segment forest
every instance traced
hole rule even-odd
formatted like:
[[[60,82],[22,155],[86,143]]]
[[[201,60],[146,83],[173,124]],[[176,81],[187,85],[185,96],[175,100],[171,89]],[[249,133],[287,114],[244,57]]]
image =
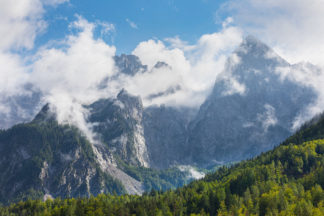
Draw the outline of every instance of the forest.
[[[273,150],[262,154],[258,157],[235,164],[230,167],[224,166],[219,168],[216,172],[209,174],[203,179],[192,182],[186,186],[173,190],[161,191],[153,190],[140,196],[136,195],[101,194],[96,197],[92,196],[87,198],[50,199],[45,201],[37,200],[27,200],[0,207],[0,216],[17,215],[21,216],[28,215],[76,215],[80,216],[87,215],[172,215],[279,215],[296,215],[307,216],[324,215],[324,138],[324,120],[323,115],[320,119],[306,124],[294,135]]]

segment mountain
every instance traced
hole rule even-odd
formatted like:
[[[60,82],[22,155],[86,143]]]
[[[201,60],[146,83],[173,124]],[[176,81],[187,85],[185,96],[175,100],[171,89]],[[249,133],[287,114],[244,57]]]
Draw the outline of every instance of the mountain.
[[[122,73],[133,76],[134,75],[139,72],[143,72],[147,71],[147,66],[142,64],[140,60],[137,56],[133,55],[128,55],[122,54],[122,55],[114,57],[114,60],[117,67]]]
[[[46,121],[41,121],[42,116],[38,115],[35,120],[29,123],[17,125],[8,130],[0,132],[0,152],[1,156],[0,165],[1,174],[0,181],[1,188],[0,197],[0,202],[6,203],[8,200],[21,199],[31,195],[40,196],[51,196],[74,197],[115,191],[122,194],[125,190],[121,183],[100,169],[100,165],[95,161],[95,154],[90,144],[85,137],[81,136],[77,128],[65,125],[58,125],[57,122],[50,119]],[[47,112],[48,106],[43,108],[42,113]]]
[[[111,151],[114,151],[123,160],[133,165],[148,167],[149,165],[147,148],[145,144],[144,131],[142,124],[143,107],[141,98],[129,95],[124,89],[118,94],[116,99],[112,99],[100,100],[94,103],[89,106],[91,113],[88,121],[95,125],[94,128],[94,132],[100,135],[100,139],[107,144]]]
[[[299,131],[273,150],[262,154],[255,158],[241,162],[230,167],[224,166],[214,173],[209,174],[203,180],[195,181],[184,187],[176,190],[163,192],[153,191],[150,194],[127,196],[101,195],[87,199],[48,200],[47,202],[33,201],[21,202],[0,208],[0,215],[21,215],[25,214],[34,215],[39,214],[56,215],[60,213],[66,215],[172,215],[294,215],[302,216],[309,215],[324,215],[323,205],[324,201],[324,139],[316,139],[324,136],[324,118],[322,114],[312,121],[304,125]],[[297,139],[297,143],[291,143]]]
[[[192,162],[204,165],[211,163],[223,163],[250,158],[260,153],[271,149],[285,139],[293,132],[292,128],[295,120],[307,107],[315,101],[316,95],[312,89],[301,85],[287,78],[283,79],[277,68],[282,67],[293,67],[280,57],[271,49],[271,48],[249,35],[240,46],[228,60],[224,71],[217,79],[213,91],[202,105],[195,119],[190,123],[188,144],[191,149]]]
[[[31,121],[42,107],[44,105],[42,92],[30,83],[22,87],[21,93],[13,95],[0,94],[0,129],[7,129],[18,123],[27,122]],[[147,65],[142,65],[138,57],[134,55],[127,55],[123,54],[114,56],[115,65],[121,73],[132,76],[138,73],[147,72]]]
[[[185,159],[188,152],[188,149],[186,145],[186,141],[188,136],[188,132],[187,128],[192,117],[195,113],[193,109],[177,108],[168,107],[161,105],[163,106],[155,106],[149,107],[144,110],[143,116],[144,132],[145,142],[147,146],[148,151],[150,160],[150,166],[161,169],[169,167],[176,165],[186,164],[186,161],[182,160]]]
[[[87,113],[85,121],[91,136],[75,126],[57,123],[54,103],[45,105],[32,121],[18,125],[0,132],[0,174],[0,188],[1,186],[0,202],[31,197],[69,197],[97,195],[101,193],[140,194],[151,189],[166,190],[184,185],[194,178],[203,176],[199,169],[207,169],[253,157],[272,148],[282,142],[293,133],[293,126],[296,119],[317,97],[311,88],[303,86],[279,73],[278,67],[290,68],[292,73],[298,65],[291,65],[277,55],[269,47],[252,37],[247,37],[228,60],[225,70],[216,79],[215,86],[206,100],[199,108],[170,107],[165,105],[144,107],[140,97],[129,94],[125,89],[121,90],[115,98],[104,98],[82,107]],[[137,73],[147,73],[147,67],[141,64],[138,57],[131,55],[115,56],[116,64],[122,72],[131,76]],[[166,63],[157,61],[155,68],[166,67],[172,68]],[[171,89],[161,94],[173,94],[175,90]],[[34,105],[42,101],[36,97]],[[159,93],[150,97],[160,97]],[[25,171],[30,169],[31,175]],[[308,139],[299,138],[304,142]]]
[[[123,89],[115,99],[100,100],[88,106],[90,113],[88,121],[94,125],[93,132],[98,136],[95,143],[91,142],[77,127],[64,124],[59,124],[56,120],[56,113],[52,111],[50,104],[45,105],[31,122],[17,125],[7,130],[0,131],[0,170],[1,174],[0,179],[0,203],[29,198],[70,197],[86,197],[102,193],[133,194],[139,194],[152,189],[165,190],[181,186],[188,182],[192,179],[189,171],[176,168],[161,170],[148,169],[149,163],[146,148],[143,138],[142,117],[143,107],[140,99],[130,95]]]

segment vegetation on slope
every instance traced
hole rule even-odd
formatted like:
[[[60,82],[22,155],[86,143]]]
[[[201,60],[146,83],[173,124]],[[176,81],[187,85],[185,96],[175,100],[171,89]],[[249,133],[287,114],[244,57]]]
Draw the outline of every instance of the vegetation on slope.
[[[7,203],[30,199],[42,199],[46,193],[54,197],[87,197],[91,194],[96,195],[100,193],[115,193],[119,195],[127,193],[123,185],[119,180],[101,170],[95,156],[90,143],[80,132],[76,127],[58,124],[54,117],[47,112],[49,106],[45,106],[32,122],[23,124],[19,124],[7,130],[0,130],[0,188],[0,203],[7,204]],[[120,169],[144,184],[146,191],[153,189],[162,190],[173,189],[182,186],[190,181],[187,172],[183,172],[176,168],[164,170],[157,170],[140,167],[136,167],[119,160],[118,165]],[[88,170],[95,172],[95,176],[89,175],[93,177],[87,186],[86,174]],[[39,173],[44,173],[42,179]],[[47,165],[48,170],[44,169]]]
[[[212,174],[207,175],[203,180],[195,181],[185,187],[164,192],[153,191],[142,196],[126,195],[119,196],[109,195],[100,195],[96,197],[59,200],[61,199],[50,200],[43,202],[37,200],[17,203],[10,206],[1,208],[0,215],[304,215],[324,215],[324,139],[306,141],[300,144],[286,143],[277,147],[273,150],[253,159],[239,163],[229,168],[224,167]],[[317,122],[311,125],[313,131],[317,131],[322,128],[322,122]],[[296,134],[305,132],[309,127],[303,129]],[[294,136],[289,139],[294,141]]]
[[[52,196],[86,196],[90,193],[87,189],[86,181],[82,177],[86,174],[84,170],[89,168],[96,170],[96,176],[94,176],[93,181],[100,182],[105,182],[104,188],[106,193],[114,191],[119,194],[125,193],[124,187],[121,183],[105,173],[101,172],[99,166],[95,161],[95,157],[90,144],[85,137],[81,136],[77,128],[65,125],[60,125],[55,121],[51,121],[40,123],[34,122],[17,125],[8,130],[0,131],[0,153],[1,157],[0,162],[0,188],[0,202],[5,203],[9,201],[24,200],[28,198],[42,198],[45,193],[44,189],[46,186],[49,190],[57,192]],[[61,158],[65,155],[73,154],[78,151],[78,159],[72,159],[66,160]],[[62,183],[62,177],[66,176],[74,187],[69,189],[67,184]],[[44,168],[44,164],[53,169],[47,174],[52,176],[48,178]],[[90,192],[99,194],[100,189],[96,188]],[[43,169],[45,181],[44,183],[40,175]],[[75,174],[68,174],[69,172],[73,173],[77,168],[83,172],[75,172]],[[81,184],[73,184],[81,179]]]
[[[181,171],[176,167],[171,168],[167,169],[158,170],[150,168],[133,166],[128,164],[121,160],[118,160],[118,167],[126,173],[137,180],[144,183],[145,191],[157,190],[161,191],[165,191],[171,189],[175,189],[183,186],[193,180],[190,177],[190,173],[187,171]]]

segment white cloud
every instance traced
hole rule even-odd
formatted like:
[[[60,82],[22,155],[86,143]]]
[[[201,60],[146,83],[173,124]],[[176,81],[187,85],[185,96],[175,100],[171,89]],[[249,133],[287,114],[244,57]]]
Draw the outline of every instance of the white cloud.
[[[0,101],[1,105],[0,112],[0,116],[5,116],[10,113],[10,105],[12,97],[16,96],[29,95],[31,92],[25,89],[25,85],[29,82],[30,76],[30,69],[26,64],[25,57],[14,52],[19,51],[34,49],[34,42],[38,35],[46,29],[47,23],[42,19],[45,12],[44,7],[44,2],[37,0],[9,0],[11,1],[0,0],[0,36],[1,34],[0,43]],[[48,5],[53,6],[64,2],[62,1],[53,1]],[[24,115],[24,110],[20,110],[17,115]],[[18,108],[20,108],[17,104],[13,104]],[[15,119],[18,116],[14,116]]]
[[[187,165],[182,165],[178,166],[178,169],[183,172],[188,172],[189,176],[187,177],[190,179],[201,179],[205,177],[205,173],[203,172],[198,171],[198,170],[191,166]]]
[[[130,27],[134,29],[138,29],[138,27],[136,23],[127,18],[126,21],[130,26]]]
[[[310,119],[316,115],[323,112],[324,106],[324,74],[322,69],[313,65],[308,63],[303,62],[287,67],[279,67],[276,72],[282,76],[282,80],[286,78],[293,81],[303,85],[307,87],[310,87],[314,89],[318,96],[315,102],[308,106],[305,111],[297,116],[293,124],[292,129],[295,130],[299,128],[304,122]]]
[[[35,39],[38,34],[45,30],[47,26],[46,22],[42,19],[45,12],[43,5],[45,4],[53,6],[66,2],[68,0],[49,0],[45,1],[37,0],[12,0],[8,1],[4,0],[0,0],[0,33],[1,37],[0,44],[0,50],[20,49],[22,48],[29,49],[33,48]]]
[[[234,17],[234,22],[246,32],[255,36],[264,41],[272,47],[283,57],[293,64],[301,61],[308,61],[320,65],[324,65],[323,61],[324,51],[324,27],[323,23],[324,17],[324,1],[320,0],[267,0],[263,1],[253,0],[230,0],[224,4],[222,8],[218,12],[230,13]]]
[[[33,49],[35,38],[46,28],[46,22],[42,19],[45,12],[44,5],[55,6],[66,1],[59,0],[53,1],[23,0],[25,1],[0,1],[0,32],[3,36],[0,41],[0,99],[1,105],[0,110],[0,114],[5,116],[10,113],[11,105],[7,100],[11,97],[30,94],[24,87],[27,83],[31,84],[42,92],[43,102],[50,102],[55,110],[60,123],[68,123],[76,125],[92,140],[91,126],[86,123],[85,118],[88,114],[81,105],[90,103],[99,98],[106,97],[105,89],[99,89],[99,85],[105,78],[113,75],[115,71],[113,57],[115,54],[115,48],[108,45],[101,39],[95,39],[93,33],[98,26],[104,34],[114,30],[114,26],[104,22],[90,23],[78,15],[76,21],[70,24],[70,28],[78,29],[77,34],[71,34],[61,41],[52,42],[38,49],[35,55],[28,56],[13,54],[12,50],[23,49]],[[18,111],[23,114],[24,110]],[[54,46],[56,42],[59,46]]]
[[[76,28],[80,30],[78,34],[68,36],[65,40],[59,43],[65,48],[45,47],[38,52],[36,56],[36,61],[32,64],[31,82],[40,89],[44,96],[46,101],[50,103],[57,114],[58,123],[67,123],[76,125],[92,140],[93,136],[91,133],[90,127],[85,120],[88,114],[82,105],[91,103],[101,98],[108,97],[107,90],[99,87],[103,80],[110,77],[115,73],[113,57],[115,54],[115,48],[108,45],[100,39],[94,39],[93,32],[96,26],[94,23],[90,23],[86,20],[79,16],[77,20],[71,24],[71,28]]]
[[[10,1],[0,0],[0,33],[1,37],[0,44],[0,49],[2,50],[26,48],[29,49],[33,48],[33,44],[37,34],[41,31],[46,27],[46,23],[42,20],[42,16],[44,12],[43,6],[40,0],[14,0]]]
[[[257,120],[262,123],[262,126],[265,132],[267,132],[268,128],[277,124],[278,120],[275,113],[275,108],[272,106],[268,104],[266,104],[264,105],[265,111],[266,112],[257,114]]]
[[[0,102],[1,100],[1,96],[4,96],[9,97],[13,95],[19,94],[22,92],[23,86],[28,80],[28,75],[24,66],[20,57],[17,55],[12,54],[8,53],[4,53],[0,51],[0,85]]]
[[[195,47],[194,45],[190,45],[187,43],[189,42],[183,41],[178,37],[180,36],[176,36],[174,37],[166,38],[163,40],[170,44],[170,47],[173,48],[178,48],[184,51],[189,51],[194,49]]]
[[[94,39],[93,34],[94,24],[88,22],[84,19],[80,17],[71,25],[82,30],[76,35],[70,35],[62,43],[64,48],[54,48],[46,47],[40,50],[36,56],[37,60],[33,63],[32,70],[32,83],[36,84],[44,93],[51,94],[54,92],[65,92],[81,102],[86,103],[97,98],[98,88],[99,85],[105,78],[113,75],[115,71],[113,57],[115,54],[115,48],[108,45],[103,41],[99,39]]]
[[[151,70],[158,61],[167,63],[170,67],[158,69],[154,69],[152,73],[135,76],[135,79],[128,82],[127,89],[132,93],[139,94],[144,97],[144,105],[157,104],[165,104],[173,106],[199,106],[205,99],[215,82],[216,77],[221,73],[224,67],[228,54],[232,52],[239,44],[242,40],[242,35],[240,30],[234,27],[228,27],[217,33],[202,35],[196,44],[190,45],[177,37],[173,38],[167,38],[166,41],[172,45],[168,47],[161,41],[157,41],[151,40],[140,43],[133,52],[133,54],[139,56],[140,60]],[[178,85],[178,90],[173,93],[152,100],[147,100],[146,96],[166,91],[171,88],[175,88]]]
[[[241,41],[242,36],[240,30],[227,24],[220,32],[203,35],[196,43],[190,45],[179,38],[173,38],[165,39],[172,45],[168,46],[158,40],[151,40],[140,43],[132,53],[138,55],[142,62],[149,67],[150,73],[139,73],[132,77],[116,72],[113,60],[115,53],[115,48],[106,44],[102,39],[94,37],[94,31],[99,29],[101,36],[114,32],[115,28],[113,24],[100,21],[91,23],[80,16],[76,16],[76,21],[68,25],[72,29],[77,29],[76,33],[69,35],[63,40],[51,42],[38,49],[35,55],[24,57],[12,54],[9,50],[16,49],[32,49],[37,35],[46,28],[46,23],[43,19],[45,5],[54,6],[67,1],[61,0],[50,1],[30,0],[13,2],[2,3],[0,18],[4,24],[0,27],[0,31],[7,32],[12,25],[15,27],[16,31],[11,31],[11,36],[0,41],[0,65],[6,65],[6,70],[0,74],[0,94],[5,95],[10,95],[20,94],[22,87],[27,83],[31,83],[42,92],[45,101],[50,102],[57,113],[59,122],[66,122],[78,125],[86,134],[89,127],[84,120],[88,113],[80,105],[90,103],[100,98],[114,97],[122,88],[126,88],[130,93],[142,96],[145,105],[164,104],[175,106],[199,106],[203,101],[212,87],[217,76],[223,69],[226,59],[226,55],[232,51]],[[158,61],[168,63],[167,67],[153,68]],[[105,88],[98,88],[104,79],[108,81]],[[136,24],[128,19],[126,20],[133,28],[137,28]],[[2,107],[3,112],[7,111],[6,107]],[[26,64],[25,59],[30,63]]]

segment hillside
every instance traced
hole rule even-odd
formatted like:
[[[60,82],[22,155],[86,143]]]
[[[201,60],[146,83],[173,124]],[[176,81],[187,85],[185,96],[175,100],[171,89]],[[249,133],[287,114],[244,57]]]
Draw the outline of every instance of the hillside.
[[[193,182],[187,186],[173,191],[161,192],[155,191],[141,196],[133,195],[116,196],[112,195],[101,195],[87,199],[69,199],[63,200],[57,199],[44,202],[36,201],[19,202],[8,207],[1,208],[0,215],[103,215],[231,215],[324,215],[324,209],[324,155],[324,139],[316,139],[323,135],[324,123],[324,118],[321,116],[304,126],[294,135],[281,145],[270,151],[250,160],[239,163],[229,168],[224,167],[212,174],[207,175],[204,179]],[[290,143],[294,140],[308,141],[300,143]],[[313,135],[315,139],[311,140]]]
[[[97,195],[101,193],[132,194],[140,194],[144,191],[154,189],[165,190],[182,186],[191,180],[189,171],[181,171],[177,168],[172,168],[164,170],[157,170],[133,165],[124,161],[113,154],[105,143],[95,145],[89,142],[86,137],[82,134],[78,128],[68,125],[61,125],[56,121],[55,114],[50,111],[47,104],[36,117],[32,122],[17,125],[7,130],[0,130],[0,169],[1,173],[0,180],[0,202],[5,204],[14,201],[24,200],[28,198],[37,199],[45,199],[49,197],[88,197],[91,195]]]

